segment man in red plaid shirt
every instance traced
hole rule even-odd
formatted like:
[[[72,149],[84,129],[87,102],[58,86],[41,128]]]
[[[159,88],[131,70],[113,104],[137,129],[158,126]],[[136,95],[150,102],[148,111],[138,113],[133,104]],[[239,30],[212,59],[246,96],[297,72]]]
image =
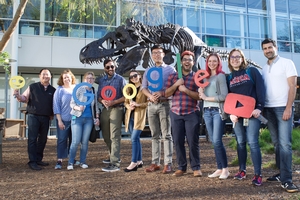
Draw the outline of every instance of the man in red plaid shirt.
[[[185,137],[189,147],[189,155],[191,168],[192,168],[194,177],[199,177],[203,175],[200,169],[199,136],[199,120],[200,115],[198,103],[199,98],[198,91],[197,93],[198,88],[194,81],[195,72],[191,71],[194,64],[194,53],[189,51],[185,51],[181,54],[182,74],[182,78],[178,78],[178,72],[174,73],[169,76],[167,84],[167,89],[164,96],[168,97],[172,95],[172,104],[170,114],[172,129],[172,135],[176,150],[176,158],[178,166],[178,170],[172,176],[182,176],[187,170],[187,163],[185,147]]]

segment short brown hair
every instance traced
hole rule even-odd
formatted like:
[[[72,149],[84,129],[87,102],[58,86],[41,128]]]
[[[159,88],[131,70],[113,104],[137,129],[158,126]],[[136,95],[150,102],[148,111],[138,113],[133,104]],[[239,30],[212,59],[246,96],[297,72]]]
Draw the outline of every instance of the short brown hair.
[[[58,85],[60,86],[64,85],[63,80],[63,76],[64,74],[68,74],[71,75],[72,80],[71,84],[76,84],[76,79],[74,75],[71,71],[70,69],[66,69],[68,70],[64,70],[61,74],[57,82]]]

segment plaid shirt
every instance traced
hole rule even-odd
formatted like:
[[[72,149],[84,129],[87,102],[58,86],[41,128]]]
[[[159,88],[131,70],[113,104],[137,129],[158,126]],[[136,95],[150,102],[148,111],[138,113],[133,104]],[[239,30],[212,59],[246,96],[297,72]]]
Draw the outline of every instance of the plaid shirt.
[[[179,115],[186,115],[194,112],[198,110],[200,110],[198,105],[198,101],[193,99],[185,93],[181,92],[177,89],[174,93],[172,99],[172,104],[171,111],[176,114]],[[198,91],[198,87],[195,83],[194,80],[194,76],[195,72],[190,72],[187,76],[183,76],[184,82],[185,87],[190,90],[195,92]],[[166,87],[168,88],[172,86],[178,79],[178,72],[171,74],[168,79]]]

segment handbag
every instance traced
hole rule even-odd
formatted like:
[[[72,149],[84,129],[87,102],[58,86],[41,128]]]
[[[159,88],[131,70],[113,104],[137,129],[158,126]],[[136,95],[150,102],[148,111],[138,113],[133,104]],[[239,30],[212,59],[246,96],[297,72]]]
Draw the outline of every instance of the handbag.
[[[96,131],[95,125],[93,122],[93,126],[90,134],[89,141],[93,143],[96,142],[97,138],[99,138],[99,134],[101,129],[99,125],[98,127],[100,128],[97,130]],[[94,103],[94,116],[96,116],[96,106]],[[95,93],[94,90],[93,86],[92,89],[94,94]],[[101,111],[99,114],[99,120],[100,118]]]
[[[228,118],[228,114],[224,112],[224,100],[223,102],[219,102],[219,112],[222,120],[226,120]],[[221,94],[220,87],[219,79],[217,77],[216,86],[217,94],[219,95]]]

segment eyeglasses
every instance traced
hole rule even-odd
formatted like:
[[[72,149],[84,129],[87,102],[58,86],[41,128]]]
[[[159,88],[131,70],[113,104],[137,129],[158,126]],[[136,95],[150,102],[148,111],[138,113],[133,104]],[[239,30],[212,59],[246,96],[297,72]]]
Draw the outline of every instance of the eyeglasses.
[[[133,74],[135,75],[129,76],[129,79],[136,78],[137,78],[138,74]]]
[[[158,55],[162,53],[163,53],[163,51],[159,51],[157,52],[152,52],[152,55]]]
[[[192,62],[194,60],[190,59],[183,58],[182,61],[185,62]]]
[[[90,77],[85,78],[88,80],[94,80],[96,78]]]
[[[230,56],[231,59],[239,59],[243,57],[240,56]]]
[[[110,68],[113,69],[116,67],[113,65],[110,66],[105,66],[105,69],[109,70]]]

